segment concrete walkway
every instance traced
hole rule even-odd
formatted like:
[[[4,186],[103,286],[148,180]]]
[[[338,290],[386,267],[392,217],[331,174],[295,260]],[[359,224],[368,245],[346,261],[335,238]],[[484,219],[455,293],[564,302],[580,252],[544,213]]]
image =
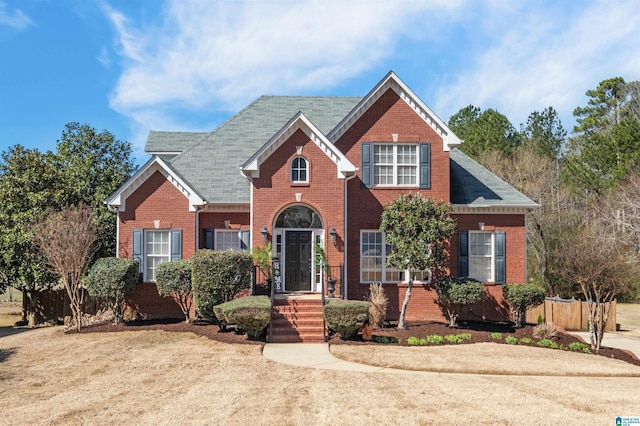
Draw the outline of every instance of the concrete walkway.
[[[264,347],[262,353],[263,357],[272,361],[288,365],[311,368],[346,371],[365,372],[375,372],[399,374],[425,374],[429,372],[402,370],[398,369],[379,367],[345,361],[332,356],[327,343],[267,343]],[[634,353],[640,359],[640,339],[622,335],[618,333],[605,333],[602,344],[604,346],[628,350]],[[572,332],[571,334],[581,337],[588,344],[589,342],[589,332]]]
[[[602,342],[602,346],[627,350],[635,354],[636,357],[640,359],[640,339],[633,337],[624,335],[620,333],[606,332],[605,331]],[[590,344],[589,332],[569,332],[569,333],[580,337],[588,344]]]
[[[345,361],[337,358],[330,354],[328,343],[268,343],[264,346],[262,354],[264,358],[280,363],[294,366],[321,369],[362,372],[375,372],[399,374],[414,374],[419,373],[426,374],[426,372],[411,371],[373,366]]]

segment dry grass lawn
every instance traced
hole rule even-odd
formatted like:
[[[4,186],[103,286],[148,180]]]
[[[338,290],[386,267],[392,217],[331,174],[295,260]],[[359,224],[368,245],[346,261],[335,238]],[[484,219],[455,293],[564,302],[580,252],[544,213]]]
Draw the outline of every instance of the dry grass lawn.
[[[0,413],[3,424],[238,424],[413,424],[612,424],[616,416],[638,414],[640,405],[640,377],[596,377],[506,376],[420,372],[404,374],[358,373],[298,368],[274,363],[261,357],[261,346],[224,344],[190,334],[153,331],[64,335],[59,327],[29,331],[0,338],[0,397],[3,407]],[[438,353],[439,348],[420,348],[365,346],[352,347],[344,346],[338,349],[361,351],[361,357],[374,356],[399,360],[410,356],[428,362],[452,364],[472,355],[472,345],[446,348],[452,353]],[[603,374],[639,373],[640,367],[605,359],[594,364],[596,357],[549,350],[546,360],[547,370],[553,370],[556,357],[571,355],[571,372],[589,371],[591,366]],[[526,365],[532,362],[530,352],[502,352],[507,346],[501,344],[499,352],[485,352],[479,345],[477,355],[469,361],[481,366],[489,355],[497,362]]]
[[[628,336],[640,338],[640,304],[628,304],[618,303],[616,306],[616,322],[620,325],[621,333]]]

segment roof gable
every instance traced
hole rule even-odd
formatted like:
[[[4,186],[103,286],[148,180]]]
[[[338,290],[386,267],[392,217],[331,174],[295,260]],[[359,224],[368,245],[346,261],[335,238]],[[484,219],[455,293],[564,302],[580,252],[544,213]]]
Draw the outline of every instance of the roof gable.
[[[359,101],[361,97],[311,97],[289,96],[262,96],[217,128],[191,145],[180,154],[166,162],[205,199],[207,203],[224,204],[250,203],[250,184],[239,168],[281,130],[301,110],[305,117],[317,127],[317,131],[324,135],[334,127]]]
[[[390,71],[355,107],[327,136],[334,144],[374,103],[389,89],[394,90],[401,99],[407,103],[413,110],[417,114],[442,138],[444,151],[448,151],[453,147],[463,143],[434,112],[422,102],[412,90],[403,82],[397,76],[393,71]]]
[[[337,177],[342,179],[355,173],[357,169],[327,138],[302,112],[299,112],[284,126],[264,145],[241,166],[241,171],[245,176],[255,178],[259,177],[260,165],[267,159],[298,130],[302,130],[320,150],[326,154],[337,166]]]
[[[196,206],[204,205],[204,200],[159,156],[155,155],[146,163],[113,194],[110,198],[105,201],[109,209],[122,212],[126,210],[126,200],[132,194],[153,174],[158,171],[182,193],[189,201],[190,211],[196,211]]]

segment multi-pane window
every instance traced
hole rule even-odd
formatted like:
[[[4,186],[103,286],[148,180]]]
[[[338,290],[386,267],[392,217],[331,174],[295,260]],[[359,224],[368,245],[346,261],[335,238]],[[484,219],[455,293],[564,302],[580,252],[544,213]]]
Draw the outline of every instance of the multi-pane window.
[[[494,232],[469,232],[469,276],[483,282],[489,282],[494,281],[493,272],[494,259],[493,242]]]
[[[308,163],[306,159],[302,157],[296,157],[292,160],[291,167],[291,182],[296,183],[305,183],[309,182],[308,177]]]
[[[217,230],[215,237],[215,250],[226,250],[241,251],[247,248],[242,238],[244,232],[248,233],[248,231],[228,230]]]
[[[401,270],[399,268],[387,266],[387,256],[392,252],[393,247],[385,242],[385,234],[379,231],[361,231],[361,282],[388,282],[390,283],[407,282],[409,278],[409,272]],[[430,278],[429,271],[419,271],[416,275],[416,281],[428,282]]]
[[[147,281],[155,281],[155,270],[161,263],[170,261],[170,231],[166,230],[147,230],[145,233],[145,276]]]
[[[417,145],[387,144],[375,144],[373,147],[373,173],[374,185],[381,186],[418,186],[418,164]]]

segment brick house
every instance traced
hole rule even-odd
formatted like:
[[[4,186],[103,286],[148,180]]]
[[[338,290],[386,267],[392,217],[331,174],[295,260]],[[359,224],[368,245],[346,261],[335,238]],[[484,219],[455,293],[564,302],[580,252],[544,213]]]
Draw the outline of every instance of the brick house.
[[[390,299],[389,320],[397,319],[407,285],[405,272],[385,266],[385,238],[378,230],[382,207],[402,193],[415,192],[452,203],[458,224],[457,236],[451,241],[449,270],[452,275],[474,277],[485,283],[488,298],[464,314],[471,319],[504,319],[505,311],[500,284],[526,282],[526,213],[537,205],[456,148],[462,141],[391,71],[364,97],[302,97],[262,96],[210,133],[150,132],[145,149],[152,158],[106,202],[118,215],[118,256],[139,258],[141,262],[142,281],[131,302],[140,312],[151,317],[181,316],[174,302],[159,297],[153,283],[155,266],[164,261],[190,257],[199,248],[240,250],[261,245],[268,240],[282,266],[282,294],[291,295],[320,293],[322,275],[312,260],[318,243],[324,251],[338,281],[336,295],[361,300],[366,297],[370,283],[382,282]],[[443,320],[427,270],[415,286],[407,312],[407,320]]]

